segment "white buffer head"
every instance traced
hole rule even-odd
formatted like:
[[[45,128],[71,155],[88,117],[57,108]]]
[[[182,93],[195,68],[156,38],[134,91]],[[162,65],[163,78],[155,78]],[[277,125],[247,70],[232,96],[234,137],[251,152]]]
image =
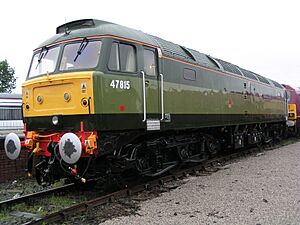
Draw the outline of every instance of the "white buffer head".
[[[9,159],[14,160],[18,158],[20,154],[21,147],[21,143],[19,138],[17,134],[13,133],[9,133],[5,138],[4,147],[6,154]]]
[[[65,162],[69,164],[73,164],[77,162],[80,159],[82,151],[82,148],[80,140],[74,133],[68,133],[64,134],[59,142],[59,151],[60,155]]]

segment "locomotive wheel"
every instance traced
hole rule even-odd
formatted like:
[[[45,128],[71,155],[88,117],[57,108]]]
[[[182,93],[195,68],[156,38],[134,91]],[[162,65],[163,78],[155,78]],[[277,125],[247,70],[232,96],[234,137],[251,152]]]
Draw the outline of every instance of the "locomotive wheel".
[[[46,186],[48,186],[54,183],[53,175],[52,171],[51,166],[50,167],[46,161],[47,160],[43,160],[35,166],[36,179],[39,185]]]
[[[143,172],[151,170],[152,167],[149,164],[149,160],[148,160],[144,157],[140,157],[142,158],[137,158],[136,161],[136,168],[139,172],[143,173]]]
[[[183,161],[188,159],[189,158],[188,147],[189,146],[182,146],[180,147],[179,147],[177,151],[179,156],[182,161],[183,159]]]
[[[136,149],[135,160],[135,167],[138,172],[142,174],[151,173],[151,171],[153,170],[153,166],[152,164],[151,166],[151,161],[153,165],[153,161],[154,160],[150,160],[154,158],[154,154],[151,158],[151,152],[149,151],[145,151],[140,145],[140,147]]]
[[[178,162],[168,161],[166,161],[164,149],[165,146],[162,147],[161,142],[157,140],[151,142],[147,142],[147,144],[141,145],[136,148],[135,149],[134,159],[135,161],[135,167],[138,173],[139,173],[146,176],[153,177],[158,176],[168,171],[177,165],[178,165]]]
[[[206,151],[210,158],[211,158],[215,156],[219,153],[221,149],[221,145],[218,140],[216,140],[213,136],[209,135],[205,135],[205,146]]]

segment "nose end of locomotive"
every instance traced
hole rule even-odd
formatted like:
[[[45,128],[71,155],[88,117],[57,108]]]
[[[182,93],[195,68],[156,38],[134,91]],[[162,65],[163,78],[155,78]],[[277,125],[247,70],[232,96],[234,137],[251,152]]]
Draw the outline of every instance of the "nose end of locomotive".
[[[73,133],[65,133],[62,137],[59,142],[59,152],[61,157],[65,162],[69,164],[73,164],[77,162],[80,158],[82,153],[82,147],[81,142],[77,135],[76,135]]]
[[[288,127],[292,127],[295,126],[295,122],[291,120],[287,120],[286,123],[286,124]]]
[[[12,160],[14,160],[18,158],[20,154],[21,148],[21,142],[17,134],[13,133],[9,133],[6,137],[4,142],[4,146],[5,152],[8,158]]]

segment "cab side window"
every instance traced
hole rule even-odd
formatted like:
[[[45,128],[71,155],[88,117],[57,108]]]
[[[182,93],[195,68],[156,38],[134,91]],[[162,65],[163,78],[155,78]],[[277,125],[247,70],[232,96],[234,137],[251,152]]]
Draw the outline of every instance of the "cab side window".
[[[114,71],[127,72],[135,72],[137,71],[136,66],[136,51],[134,46],[126,44],[113,42],[111,49],[110,59],[108,65],[109,69]]]
[[[157,74],[156,57],[155,52],[151,50],[145,49],[144,50],[144,72],[148,75],[153,75],[153,76],[157,75]]]

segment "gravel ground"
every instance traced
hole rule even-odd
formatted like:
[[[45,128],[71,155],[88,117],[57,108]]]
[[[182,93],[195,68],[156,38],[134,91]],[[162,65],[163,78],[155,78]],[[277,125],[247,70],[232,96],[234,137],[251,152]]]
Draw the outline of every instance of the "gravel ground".
[[[140,202],[137,211],[133,214],[107,220],[100,225],[137,224],[162,224],[167,225],[186,224],[190,225],[197,224],[205,225],[216,224],[224,225],[228,224],[271,225],[300,225],[300,142],[294,144],[270,151],[258,154],[256,157],[248,157],[230,165],[210,176],[189,177],[183,185],[169,192],[162,193],[159,197]]]
[[[199,224],[203,225],[218,224],[224,225],[229,224],[274,225],[300,225],[300,219],[300,142],[282,148],[257,154],[256,156],[238,160],[226,166],[221,170],[209,176],[189,177],[183,180],[179,180],[168,183],[163,187],[143,192],[130,198],[122,199],[116,202],[101,206],[91,210],[87,213],[71,217],[69,220],[55,224],[74,225],[79,225],[140,224],[189,224]],[[0,201],[15,196],[22,195],[44,189],[37,185],[35,179],[20,179],[0,184]],[[14,223],[4,223],[7,224],[20,224],[21,218]],[[0,224],[5,221],[0,220]]]
[[[37,192],[42,190],[45,189],[37,184],[35,179],[31,178],[18,178],[20,179],[15,179],[15,180],[3,183],[0,183],[0,201],[6,200],[14,197],[16,198],[17,197],[35,192]]]

